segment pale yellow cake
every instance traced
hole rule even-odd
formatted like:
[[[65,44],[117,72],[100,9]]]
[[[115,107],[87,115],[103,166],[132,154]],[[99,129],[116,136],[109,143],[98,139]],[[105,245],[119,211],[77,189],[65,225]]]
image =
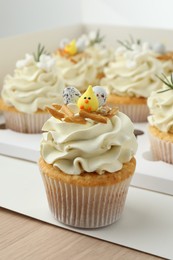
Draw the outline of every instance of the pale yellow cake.
[[[98,173],[94,172],[90,173],[84,172],[79,175],[70,175],[63,172],[59,169],[57,167],[53,167],[51,164],[47,164],[43,159],[44,158],[40,158],[39,162],[39,166],[44,175],[57,181],[62,181],[63,183],[72,184],[78,186],[86,186],[90,187],[95,186],[109,186],[123,181],[130,178],[134,173],[135,168],[136,166],[136,162],[135,158],[131,158],[130,162],[124,163],[122,169],[114,173],[105,172],[103,175],[99,175]]]

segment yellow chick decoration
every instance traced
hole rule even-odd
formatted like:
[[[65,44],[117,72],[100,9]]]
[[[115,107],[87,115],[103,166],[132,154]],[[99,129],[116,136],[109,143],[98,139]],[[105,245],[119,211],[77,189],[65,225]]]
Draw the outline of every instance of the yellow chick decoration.
[[[76,40],[72,40],[70,43],[65,46],[64,51],[70,55],[72,56],[76,54],[77,53],[77,49]]]
[[[80,108],[78,109],[83,109],[89,112],[93,112],[97,110],[99,106],[99,103],[97,98],[93,90],[91,85],[90,84],[88,88],[85,92],[78,100],[77,105]]]

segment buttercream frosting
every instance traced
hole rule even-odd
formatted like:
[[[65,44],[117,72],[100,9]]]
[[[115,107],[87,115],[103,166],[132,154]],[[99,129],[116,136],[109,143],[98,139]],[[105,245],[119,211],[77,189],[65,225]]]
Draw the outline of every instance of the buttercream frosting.
[[[147,103],[151,114],[148,118],[149,123],[153,126],[157,127],[160,131],[165,132],[169,132],[173,126],[173,90],[170,89],[170,90],[163,92],[160,93],[156,91],[154,92],[152,92],[151,96],[148,98]],[[162,90],[167,89],[169,88],[165,86],[164,86]]]
[[[122,96],[131,96],[142,97],[146,98],[150,95],[152,91],[159,89],[161,86],[161,82],[157,79],[156,74],[159,74],[163,71],[161,62],[156,59],[156,55],[154,53],[150,48],[149,43],[143,43],[139,44],[132,44],[131,49],[128,49],[123,46],[117,48],[115,52],[115,62],[110,62],[108,66],[104,70],[105,77],[101,81],[100,85],[107,87],[111,94],[116,94]]]
[[[72,60],[62,56],[58,53],[56,56],[55,54],[57,65],[58,70],[64,81],[67,86],[70,85],[75,86],[77,87],[79,91],[84,91],[87,85],[96,83],[97,70],[91,58],[90,60],[88,56],[87,58],[86,55],[75,55]]]
[[[173,63],[172,56],[169,60],[166,56],[166,59],[165,56],[169,55],[170,52],[167,50],[166,45],[162,44],[164,43],[159,42],[155,42],[155,43],[149,45],[151,49],[155,54],[156,58],[157,58],[161,61],[164,74],[166,75],[170,75],[173,71]]]
[[[41,143],[41,155],[47,163],[57,167],[65,173],[70,174],[78,175],[84,172],[97,172],[98,174],[102,174],[106,171],[111,172],[116,172],[122,168],[123,163],[128,162],[135,154],[137,147],[137,142],[133,132],[135,131],[132,123],[126,115],[120,112],[116,112],[118,113],[108,120],[106,124],[96,122],[88,118],[86,124],[68,123],[52,117],[47,120],[42,129],[44,131]]]
[[[161,63],[162,61],[162,66],[164,74],[166,75],[170,75],[173,71],[173,60],[171,59],[169,60],[162,60]]]
[[[109,48],[101,44],[94,44],[96,45],[88,46],[85,51],[90,57],[93,61],[94,66],[98,69],[100,69],[100,72],[102,72],[103,68],[111,61],[113,60],[113,55],[114,53],[112,48]]]
[[[9,75],[5,77],[4,83],[1,95],[4,101],[10,106],[14,106],[18,111],[26,113],[31,113],[35,112],[39,109],[44,110],[46,106],[56,102],[62,103],[62,92],[64,88],[64,81],[60,77],[57,72],[56,63],[55,59],[48,55],[42,54],[38,62],[35,61],[33,55],[26,54],[25,59],[21,60],[16,63],[16,68],[13,76]]]
[[[98,84],[100,80],[100,76],[103,72],[103,67],[108,64],[108,63],[112,58],[113,50],[103,45],[102,42],[103,37],[99,36],[99,32],[90,32],[89,34],[85,34],[81,35],[78,39],[71,41],[67,39],[62,39],[58,50],[55,55],[57,62],[57,67],[65,81],[66,85],[72,85],[77,87],[80,91],[84,91],[87,85],[91,84],[94,85]]]

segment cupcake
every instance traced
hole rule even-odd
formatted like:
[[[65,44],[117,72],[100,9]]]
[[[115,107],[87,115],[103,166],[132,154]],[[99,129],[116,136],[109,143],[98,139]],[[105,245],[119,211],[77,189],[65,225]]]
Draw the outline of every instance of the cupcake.
[[[44,47],[38,46],[37,54],[26,54],[24,59],[17,61],[15,70],[14,71],[14,75],[7,75],[5,78],[4,83],[1,94],[0,107],[4,114],[6,124],[6,128],[8,128],[18,132],[29,133],[40,133],[43,123],[48,119],[50,115],[46,110],[46,106],[53,103],[62,102],[62,93],[65,85],[62,79],[58,74],[55,59],[46,53]]]
[[[67,225],[83,228],[96,228],[114,223],[121,217],[124,207],[127,194],[131,179],[135,170],[136,161],[134,157],[137,147],[137,142],[134,133],[134,128],[130,119],[124,114],[113,108],[106,106],[103,101],[98,100],[91,86],[90,85],[86,92],[77,99],[76,103],[64,96],[65,105],[61,106],[57,105],[48,108],[52,116],[47,120],[42,129],[44,131],[41,143],[41,156],[39,162],[39,166],[45,188],[50,209],[54,217],[59,221]]]
[[[100,35],[100,32],[98,31],[96,32],[90,32],[88,36],[89,40],[89,44],[85,50],[85,53],[89,55],[89,56],[93,61],[95,68],[96,66],[97,72],[97,77],[98,81],[94,83],[98,84],[100,83],[100,79],[104,77],[104,69],[108,64],[110,62],[113,60],[113,55],[114,53],[113,48],[109,47],[104,44],[104,37]]]
[[[173,72],[173,52],[167,50],[165,45],[161,43],[155,43],[151,45],[151,49],[155,52],[156,56],[157,59],[161,61],[163,70],[163,73],[168,76]]]
[[[168,163],[173,164],[173,112],[172,114],[173,108],[173,73],[170,77],[166,77],[164,74],[162,78],[160,78],[163,83],[162,90],[153,92],[148,99],[148,105],[151,114],[148,118],[149,124],[150,124],[149,129],[149,136],[151,145],[151,149],[154,159],[163,161]]]
[[[156,58],[148,43],[138,41],[134,42],[121,42],[122,46],[117,48],[115,52],[115,58],[114,62],[110,62],[108,66],[104,70],[105,77],[102,78],[100,84],[108,89],[109,94],[108,101],[109,104],[118,106],[120,110],[129,116],[133,122],[143,122],[147,121],[147,117],[149,113],[147,105],[147,99],[151,93],[151,92],[160,88],[161,84],[155,74],[159,74],[163,71],[161,62]]]
[[[102,44],[103,39],[104,38],[100,36],[99,32],[92,32],[87,35],[85,34],[76,39],[71,40],[67,39],[62,39],[59,47],[55,54],[58,69],[64,80],[67,86],[71,85],[76,87],[79,91],[84,92],[89,84],[95,85],[99,84],[100,80],[103,76],[103,69],[106,64],[111,60],[112,56],[112,51]]]

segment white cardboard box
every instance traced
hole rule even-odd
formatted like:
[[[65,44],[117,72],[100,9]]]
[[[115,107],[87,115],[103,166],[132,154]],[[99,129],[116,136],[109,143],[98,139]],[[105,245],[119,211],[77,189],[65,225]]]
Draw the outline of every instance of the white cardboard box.
[[[124,214],[121,220],[113,226],[98,230],[71,230],[130,247],[139,250],[171,259],[173,257],[172,250],[172,196],[147,191],[130,187]],[[0,206],[10,209],[15,211],[53,224],[67,228],[53,219],[45,203],[45,196],[39,175],[34,173],[38,171],[37,164],[10,158],[9,156],[36,162],[39,156],[39,147],[41,135],[30,135],[16,133],[12,131],[0,129],[0,154],[7,155],[8,157],[0,156],[1,168],[7,171],[0,171]],[[126,39],[131,35],[136,38],[153,42],[164,42],[171,50],[173,45],[172,31],[168,30],[137,28],[132,28],[116,26],[94,25],[77,25],[64,28],[59,28],[52,30],[2,39],[0,39],[0,68],[0,86],[2,86],[4,76],[8,73],[12,73],[17,59],[23,58],[26,52],[31,53],[35,50],[39,42],[45,45],[48,50],[52,51],[56,49],[61,38],[68,36],[70,38],[95,29],[100,29],[101,34],[105,36],[106,43],[117,46],[117,39]],[[138,137],[139,148],[136,156],[137,160],[137,164],[136,173],[132,181],[132,185],[139,187],[173,195],[173,166],[159,161],[153,161],[147,136],[147,124],[135,124],[135,128],[144,130],[145,134]],[[11,192],[7,192],[6,188],[8,185]],[[40,195],[35,199],[34,194]],[[4,122],[1,116],[0,123]]]
[[[166,195],[132,187],[129,188],[129,190],[123,214],[120,220],[109,226],[97,229],[86,229],[72,228],[61,223],[54,219],[48,207],[45,190],[38,167],[35,163],[27,162],[22,160],[6,157],[0,155],[0,161],[1,169],[6,169],[0,171],[0,206],[25,215],[51,224],[60,227],[93,237],[132,248],[138,250],[159,256],[164,257],[164,259],[173,259],[172,240],[173,242],[173,208],[172,206],[173,200],[172,196]]]
[[[34,33],[1,39],[0,40],[0,57],[1,55],[0,64],[1,69],[0,72],[0,85],[1,87],[5,75],[13,72],[14,67],[17,60],[24,57],[25,53],[32,53],[36,48],[39,42],[45,45],[48,50],[53,51],[58,47],[60,40],[64,37],[73,38],[79,36],[83,32],[87,32],[99,29],[101,34],[105,36],[105,43],[112,46],[117,46],[117,39],[128,39],[129,35],[132,35],[134,39],[146,40],[150,42],[161,42],[166,44],[168,48],[172,49],[173,43],[172,32],[171,30],[128,27],[104,25],[94,25],[80,24],[68,27],[61,27],[51,30]],[[145,128],[145,135],[138,137],[139,145],[137,156],[137,165],[136,174],[132,181],[132,185],[173,195],[173,166],[162,162],[156,162],[152,160],[147,136]],[[9,130],[0,130],[0,153],[7,155],[37,162],[39,154],[39,149],[40,135],[31,135],[19,134]],[[135,126],[140,129],[146,127],[145,125],[139,124]]]
[[[167,194],[173,195],[173,165],[160,161],[154,161],[151,154],[149,141],[147,133],[147,123],[139,123],[135,125],[135,129],[143,130],[144,134],[137,137],[138,143],[138,148],[136,156],[137,163],[136,172],[132,180],[131,185]],[[41,134],[26,134],[18,133],[8,129],[0,129],[0,154],[18,158],[31,161],[37,163],[40,155],[39,149],[40,149]],[[0,120],[3,121],[3,119]]]

